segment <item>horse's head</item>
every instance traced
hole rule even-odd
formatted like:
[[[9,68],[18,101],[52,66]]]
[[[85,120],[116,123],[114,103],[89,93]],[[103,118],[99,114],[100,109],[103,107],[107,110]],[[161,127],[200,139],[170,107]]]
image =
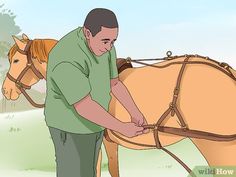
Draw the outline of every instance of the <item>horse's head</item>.
[[[31,67],[27,68],[29,64],[29,58],[28,54],[30,51],[31,53],[29,44],[30,42],[29,38],[24,34],[23,34],[21,40],[14,36],[13,37],[15,43],[11,48],[8,54],[8,57],[10,65],[7,76],[4,81],[2,88],[2,92],[4,96],[8,99],[15,100],[18,98],[21,93],[21,89],[19,89],[19,86],[25,86],[24,88],[30,87],[31,86],[39,81],[40,79],[33,71]],[[24,71],[23,73],[21,72]]]

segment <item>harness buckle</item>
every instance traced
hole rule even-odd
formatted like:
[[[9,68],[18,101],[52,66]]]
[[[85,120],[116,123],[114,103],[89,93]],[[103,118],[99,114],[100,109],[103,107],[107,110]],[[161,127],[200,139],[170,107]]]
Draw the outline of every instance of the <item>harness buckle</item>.
[[[226,69],[230,67],[231,68],[229,65],[230,64],[224,63],[226,62],[221,62],[219,65],[224,68],[226,68]]]
[[[131,58],[129,57],[127,57],[126,61],[127,59],[127,63],[131,63]]]
[[[175,88],[174,93],[174,97],[176,94],[177,96],[179,92],[179,88]]]
[[[169,106],[172,110],[175,106],[172,101],[169,105]]]
[[[172,54],[172,52],[171,51],[167,51],[166,54],[168,58],[170,58]]]
[[[155,123],[154,126],[154,130],[158,130],[158,127]]]
[[[24,86],[22,84],[18,79],[15,83],[17,87],[22,88]]]
[[[187,131],[188,129],[188,127],[186,123],[185,125],[180,128],[184,130],[182,131]]]

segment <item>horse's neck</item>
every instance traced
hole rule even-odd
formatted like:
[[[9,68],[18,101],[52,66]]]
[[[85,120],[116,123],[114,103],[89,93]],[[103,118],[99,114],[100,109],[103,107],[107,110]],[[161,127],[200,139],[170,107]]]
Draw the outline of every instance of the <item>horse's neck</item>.
[[[47,63],[45,62],[40,63],[37,59],[33,59],[32,62],[33,60],[34,65],[39,72],[43,75],[44,79],[46,79],[46,73]]]

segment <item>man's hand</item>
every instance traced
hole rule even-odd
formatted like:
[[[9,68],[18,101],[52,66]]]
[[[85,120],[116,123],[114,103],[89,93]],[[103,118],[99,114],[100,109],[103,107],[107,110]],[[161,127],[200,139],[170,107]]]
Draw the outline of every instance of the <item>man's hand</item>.
[[[125,122],[124,124],[123,122],[122,128],[121,126],[119,132],[125,136],[130,138],[143,134],[144,128],[142,127],[137,126],[135,123],[131,122]]]
[[[147,122],[142,113],[138,112],[139,113],[133,114],[131,116],[131,122],[135,123],[137,126],[142,126],[147,125]],[[149,130],[148,129],[144,129],[143,132],[144,133],[149,133]]]

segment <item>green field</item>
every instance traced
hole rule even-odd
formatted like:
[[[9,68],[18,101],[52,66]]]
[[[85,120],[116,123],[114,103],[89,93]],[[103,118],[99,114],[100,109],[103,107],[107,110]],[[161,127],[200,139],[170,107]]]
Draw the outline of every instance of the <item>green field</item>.
[[[47,127],[44,120],[43,109],[36,109],[27,111],[10,113],[0,113],[0,137],[1,141],[0,146],[0,177],[56,177],[55,168],[55,157],[53,144]],[[187,176],[187,173],[184,168],[168,155],[161,151],[156,149],[148,150],[134,150],[125,148],[120,146],[119,149],[119,157],[120,177],[166,177]],[[173,152],[187,164],[192,168],[197,165],[207,165],[206,161],[198,150],[189,139],[185,139],[180,142],[166,148]],[[104,147],[102,144],[103,157],[102,164],[102,177],[110,177],[110,176],[107,170],[107,159]]]

